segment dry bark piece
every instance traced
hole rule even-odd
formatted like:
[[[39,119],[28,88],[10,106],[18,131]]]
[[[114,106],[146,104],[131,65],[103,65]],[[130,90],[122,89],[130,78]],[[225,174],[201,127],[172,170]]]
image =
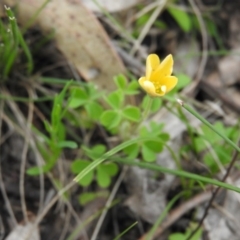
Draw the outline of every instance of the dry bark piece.
[[[38,16],[35,22],[41,28],[43,32],[48,33],[54,31],[56,44],[59,50],[63,53],[66,58],[79,72],[85,80],[92,81],[102,89],[113,90],[115,87],[112,77],[125,71],[125,69],[121,61],[112,46],[108,37],[96,18],[80,1],[74,0],[69,1],[65,0],[59,1],[53,0],[49,2]],[[18,2],[18,21],[25,23],[31,18],[45,1],[45,0],[22,0]],[[7,2],[11,0],[6,0]]]

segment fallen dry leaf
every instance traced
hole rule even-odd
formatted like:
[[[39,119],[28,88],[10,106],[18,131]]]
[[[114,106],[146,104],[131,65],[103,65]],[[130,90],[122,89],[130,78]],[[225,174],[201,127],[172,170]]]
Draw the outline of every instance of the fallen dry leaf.
[[[133,6],[142,1],[140,0],[130,0],[126,1],[118,0],[111,1],[113,0],[97,0],[96,2],[102,7],[106,10],[110,12],[116,12],[124,10]],[[85,6],[93,11],[96,11],[101,12],[101,10],[93,0],[82,0],[82,2]]]
[[[59,1],[51,0],[38,16],[35,22],[46,34],[54,30],[55,32],[55,37],[54,39],[59,50],[63,53],[66,58],[79,72],[85,80],[92,81],[102,89],[111,90],[115,88],[113,81],[113,76],[126,71],[121,61],[112,46],[108,37],[96,18],[80,1],[73,0],[69,1],[65,0]],[[25,23],[31,18],[45,1],[45,0],[22,0],[18,2],[18,21]],[[11,1],[10,0],[6,0],[7,3]]]

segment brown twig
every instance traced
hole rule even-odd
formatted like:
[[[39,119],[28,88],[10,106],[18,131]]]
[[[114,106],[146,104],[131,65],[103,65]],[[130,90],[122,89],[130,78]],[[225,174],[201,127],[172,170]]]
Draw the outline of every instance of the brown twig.
[[[204,192],[203,192],[195,196],[182,204],[175,209],[171,211],[166,221],[161,224],[157,230],[154,235],[154,239],[156,239],[169,227],[177,220],[187,212],[197,206],[207,201],[211,198],[211,191],[209,190]],[[139,240],[145,240],[148,234],[149,233],[147,233],[143,235]]]

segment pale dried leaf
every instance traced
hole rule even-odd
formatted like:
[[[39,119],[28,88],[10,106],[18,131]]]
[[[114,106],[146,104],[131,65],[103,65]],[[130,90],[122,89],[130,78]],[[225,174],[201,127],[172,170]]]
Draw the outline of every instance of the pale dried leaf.
[[[54,30],[55,32],[55,41],[58,48],[64,55],[69,62],[75,67],[84,78],[85,80],[92,81],[101,88],[110,90],[114,89],[113,76],[114,76],[125,71],[124,66],[113,48],[108,37],[96,18],[86,7],[82,5],[80,1],[72,0],[73,1],[61,0],[63,1],[51,0],[38,16],[36,22],[46,34]],[[40,0],[36,1],[32,0],[22,0],[18,2],[18,20],[22,23],[26,23],[34,13],[38,10],[45,0]]]
[[[126,1],[120,0],[96,0],[96,1],[101,7],[110,12],[115,12],[122,11],[134,6],[135,5],[142,1],[143,0],[130,0]],[[82,2],[85,6],[93,11],[96,11],[101,12],[101,10],[93,0],[82,0]]]

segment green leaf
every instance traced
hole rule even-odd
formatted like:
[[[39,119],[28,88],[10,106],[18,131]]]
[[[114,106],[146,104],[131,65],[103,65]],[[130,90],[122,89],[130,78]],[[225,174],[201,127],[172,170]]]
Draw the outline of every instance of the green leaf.
[[[204,135],[203,137],[209,141],[209,143],[213,144],[217,142],[222,141],[222,138],[217,134],[212,131],[208,126],[204,125],[203,124],[201,128],[202,130]],[[219,126],[217,126],[219,132],[225,135],[224,132],[224,130],[221,130]],[[215,123],[214,128],[216,125]]]
[[[78,146],[76,142],[72,141],[61,141],[57,143],[57,147],[62,148],[67,148],[76,149]]]
[[[71,165],[71,170],[74,174],[78,174],[91,164],[91,162],[83,160],[75,160]],[[94,171],[92,170],[88,172],[79,182],[80,185],[82,186],[86,186],[90,185],[93,179],[94,175]]]
[[[99,165],[97,168],[97,172],[96,177],[98,185],[103,188],[107,188],[111,183],[111,179],[107,172],[105,170],[103,166],[104,165]]]
[[[177,90],[181,90],[182,89],[190,84],[191,80],[189,76],[185,74],[177,74],[176,77],[178,78],[178,82],[176,88]]]
[[[196,151],[199,153],[207,148],[205,141],[207,140],[205,140],[201,137],[196,137],[198,138],[195,138]]]
[[[48,121],[46,120],[43,121],[44,125],[44,126],[47,132],[51,134],[52,132],[52,127]]]
[[[41,172],[39,167],[33,167],[28,169],[27,169],[26,173],[31,176],[36,176],[40,174],[40,172]],[[42,171],[43,173],[43,168]]]
[[[62,108],[60,104],[58,103],[56,104],[55,102],[54,104],[51,115],[51,122],[53,131],[57,131],[58,129],[59,123],[61,120],[61,112]]]
[[[90,202],[97,198],[97,194],[93,192],[84,192],[86,193],[81,193],[78,199],[80,204],[81,205],[85,205]]]
[[[106,164],[101,164],[101,166],[108,175],[112,177],[115,176],[118,172],[118,165],[114,163],[104,163]]]
[[[174,234],[170,234],[169,239],[170,240],[186,240],[186,236],[182,233],[172,233]]]
[[[163,146],[162,142],[154,141],[146,141],[148,142],[144,142],[143,145],[147,147],[149,149],[155,153],[158,153],[162,151],[163,150]]]
[[[153,98],[152,101],[151,106],[151,110],[149,110],[153,113],[159,110],[162,105],[162,99],[160,98]],[[142,105],[142,106],[144,110],[148,107],[149,107],[148,104],[150,96],[148,95],[146,95],[143,100]]]
[[[125,91],[125,94],[128,95],[133,95],[138,93],[139,85],[138,81],[134,80],[130,82],[127,87]]]
[[[188,14],[184,11],[174,7],[168,7],[168,11],[176,21],[180,27],[181,27],[184,32],[190,32],[191,28],[192,28],[191,19]]]
[[[155,26],[160,29],[165,30],[167,29],[167,27],[166,23],[160,20],[156,20],[154,23],[154,27]]]
[[[115,77],[114,76],[114,81],[118,88],[123,90],[124,89],[126,88],[127,84],[127,80],[125,76],[121,74],[119,75]]]
[[[99,104],[96,102],[92,101],[85,105],[85,108],[90,118],[92,118],[94,120],[98,120],[101,115],[103,112],[103,107]]]
[[[206,153],[203,159],[204,164],[210,169],[212,173],[216,173],[218,171],[218,167],[211,153],[209,152],[207,153]]]
[[[148,162],[152,162],[156,161],[156,153],[149,148],[144,144],[143,146],[142,144],[142,149],[141,149],[143,160]]]
[[[110,93],[106,99],[107,103],[114,109],[120,109],[121,107],[121,105],[123,101],[123,96],[121,92],[120,91],[117,91]]]
[[[142,126],[140,129],[140,136],[142,137],[146,137],[150,135],[148,130],[146,126]]]
[[[67,105],[71,108],[75,108],[79,107],[83,105],[87,102],[89,98],[85,90],[81,88],[75,88],[71,91],[71,95],[69,99],[69,105]]]
[[[232,148],[227,148],[229,147],[225,145],[223,146],[214,146],[214,149],[217,154],[218,157],[222,164],[226,164],[229,163],[229,162],[231,158],[232,152]]]
[[[151,121],[150,124],[150,128],[152,133],[157,133],[157,135],[163,130],[164,126],[164,124],[162,123],[158,123],[154,121]]]
[[[169,141],[170,137],[168,133],[160,133],[158,136],[161,140],[165,142]]]
[[[97,84],[94,84],[90,82],[88,82],[87,86],[86,91],[88,95],[88,99],[92,101],[93,101],[101,97],[104,93],[104,92],[98,89],[96,85]]]
[[[133,144],[127,147],[123,150],[124,153],[128,155],[129,158],[134,159],[138,156],[140,148],[138,144],[136,143],[137,144]]]
[[[113,110],[108,110],[106,111],[101,115],[100,120],[101,124],[106,127],[106,128],[111,129],[119,125],[119,124],[121,120],[121,115],[117,112]]]
[[[151,108],[151,112],[153,113],[158,111],[162,105],[162,99],[160,98],[154,98],[152,102]]]
[[[139,108],[132,106],[127,106],[123,111],[123,113],[124,117],[128,119],[129,120],[136,122],[139,122],[141,118],[141,114]]]
[[[141,16],[136,20],[136,26],[140,26],[140,27],[144,26],[147,22],[149,20],[150,16],[149,14],[145,14]]]
[[[106,146],[101,144],[98,144],[91,148],[88,148],[84,146],[81,146],[82,150],[83,149],[87,156],[93,160],[94,160],[102,156],[106,151]]]
[[[98,192],[91,192],[81,193],[78,199],[80,204],[83,205],[85,205],[90,202],[97,198],[101,197],[102,198],[107,198],[109,194],[108,193],[107,191],[100,191]]]

